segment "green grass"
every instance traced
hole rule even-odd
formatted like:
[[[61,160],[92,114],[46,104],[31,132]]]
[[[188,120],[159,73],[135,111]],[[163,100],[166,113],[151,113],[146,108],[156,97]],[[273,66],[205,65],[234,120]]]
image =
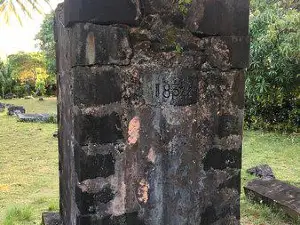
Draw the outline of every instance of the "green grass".
[[[26,113],[47,113],[51,114],[56,113],[57,109],[56,104],[56,98],[43,98],[46,100],[42,101],[38,101],[38,99],[18,99],[4,100],[0,100],[0,102],[5,103],[13,104],[15,105],[24,106],[26,111]]]
[[[6,215],[3,225],[14,225],[18,223],[25,223],[26,225],[26,222],[29,223],[31,222],[33,210],[29,207],[13,207],[9,209],[8,208]]]
[[[254,177],[246,173],[246,169],[261,164],[267,164],[271,166],[276,177],[293,185],[300,187],[300,139],[299,135],[284,135],[272,133],[266,133],[258,131],[246,131],[244,135],[243,149],[242,180],[242,186],[243,186]],[[263,205],[255,204],[250,203],[245,197],[243,190],[242,189],[241,204],[242,224],[247,225],[283,225],[292,224],[299,225],[300,221],[294,221],[283,215],[283,213],[271,209]]]
[[[57,124],[33,123],[25,123],[17,122],[15,117],[10,117],[3,113],[0,116],[0,178],[0,224],[6,225],[10,224],[17,225],[25,225],[40,224],[41,220],[41,212],[49,210],[49,208],[56,210],[58,207],[58,162],[57,139],[52,137],[53,132],[57,129]],[[16,99],[12,100],[0,100],[0,102],[10,103],[18,105],[23,105],[28,113],[33,112],[48,112],[55,113],[56,109],[56,103],[55,99],[47,99],[41,102],[36,99],[30,100],[25,100]],[[29,218],[23,215],[30,215]]]
[[[56,130],[56,124],[26,123],[22,123],[16,122],[16,118],[6,116],[3,112],[0,116],[0,220],[0,224],[5,225],[25,225],[40,224],[42,212],[50,210],[58,211],[58,162],[57,139],[52,137],[52,133]],[[300,187],[300,137],[296,135],[292,136],[260,132],[246,131],[244,135],[243,154],[242,185],[254,178],[245,172],[247,168],[261,164],[267,163],[272,167],[277,178]],[[242,225],[292,225],[300,224],[299,221],[293,221],[280,212],[261,205],[251,203],[247,200],[242,191],[241,201]],[[15,99],[13,100],[1,100],[0,102],[12,103],[18,105],[23,105],[26,109],[28,113],[33,112],[56,113],[56,103],[55,99],[50,99],[40,102],[36,99],[25,100],[23,99]]]

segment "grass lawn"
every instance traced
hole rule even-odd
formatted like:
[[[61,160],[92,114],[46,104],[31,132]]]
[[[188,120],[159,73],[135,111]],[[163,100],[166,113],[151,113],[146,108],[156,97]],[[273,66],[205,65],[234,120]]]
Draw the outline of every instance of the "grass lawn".
[[[17,122],[15,117],[10,117],[3,113],[0,116],[0,224],[7,225],[25,225],[40,224],[41,220],[41,212],[51,209],[58,210],[58,162],[57,139],[52,137],[53,132],[58,128],[55,124],[27,123],[23,123]],[[54,99],[47,99],[43,102],[36,99],[24,100],[25,99],[7,100],[0,100],[0,102],[11,103],[24,106],[27,112],[56,113],[56,100]]]
[[[0,114],[0,225],[25,225],[40,224],[41,220],[41,212],[49,210],[58,210],[58,164],[57,139],[52,137],[52,133],[56,130],[56,124],[24,123],[16,122],[15,118]],[[253,178],[244,171],[248,168],[263,163],[269,164],[273,169],[276,177],[292,184],[300,187],[300,136],[291,136],[269,133],[246,131],[244,135],[243,161],[242,180],[243,185]],[[277,225],[300,224],[300,222],[292,221],[281,213],[260,205],[249,203],[242,192],[241,201],[242,225]],[[55,99],[50,99],[40,102],[36,99],[27,100],[21,99],[13,100],[0,100],[2,102],[23,105],[28,113],[33,112],[56,113],[56,103]]]

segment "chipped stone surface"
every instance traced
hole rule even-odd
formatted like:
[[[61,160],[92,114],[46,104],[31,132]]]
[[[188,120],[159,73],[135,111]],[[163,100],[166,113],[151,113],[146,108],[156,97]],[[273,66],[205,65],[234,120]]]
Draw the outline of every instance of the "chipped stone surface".
[[[61,217],[65,224],[72,225],[120,224],[129,225],[192,225],[196,224],[207,225],[239,224],[240,215],[239,210],[240,180],[244,95],[244,68],[248,65],[249,57],[248,14],[248,2],[233,0],[228,1],[192,0],[190,4],[176,1],[160,0],[146,0],[142,2],[135,0],[90,1],[76,0],[70,5],[71,0],[65,0],[65,20],[59,8],[56,17],[55,39],[57,43],[59,98],[60,164]],[[66,21],[67,26],[63,27],[60,21]]]
[[[300,215],[300,190],[299,188],[286,183],[276,179],[254,179],[247,184],[244,188],[246,196],[250,199],[254,201],[278,208],[288,215],[296,219],[298,219]]]

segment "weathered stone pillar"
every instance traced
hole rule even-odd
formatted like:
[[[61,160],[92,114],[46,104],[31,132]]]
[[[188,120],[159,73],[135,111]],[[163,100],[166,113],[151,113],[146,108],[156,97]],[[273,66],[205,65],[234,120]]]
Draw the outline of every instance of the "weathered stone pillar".
[[[247,65],[249,52],[248,21],[249,7],[248,0],[188,0],[184,1],[158,0],[100,0],[96,1],[76,0],[65,0],[64,10],[61,4],[56,11],[56,30],[59,96],[60,203],[63,225],[105,225],[116,224],[139,225],[222,225],[239,224],[239,204],[243,114],[244,100],[244,69]]]

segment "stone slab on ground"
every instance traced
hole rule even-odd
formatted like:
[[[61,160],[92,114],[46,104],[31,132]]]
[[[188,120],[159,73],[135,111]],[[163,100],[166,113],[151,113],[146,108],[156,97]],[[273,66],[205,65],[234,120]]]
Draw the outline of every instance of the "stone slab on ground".
[[[247,173],[252,174],[250,175],[255,175],[257,177],[265,179],[275,179],[275,176],[273,172],[271,167],[269,165],[265,164],[261,165],[260,165],[247,169]]]
[[[18,121],[21,122],[45,122],[49,121],[50,117],[50,115],[48,114],[19,114],[17,115],[18,117]]]
[[[22,106],[16,106],[12,105],[8,107],[8,115],[12,116],[15,115],[21,114],[25,114],[25,112],[26,112],[24,107]]]
[[[255,179],[249,182],[244,188],[246,196],[251,200],[271,206],[275,206],[276,208],[280,209],[287,214],[293,218],[300,218],[300,188],[291,185],[276,179],[272,180]]]
[[[60,218],[60,214],[57,212],[44,212],[42,215],[42,225],[62,225],[61,219]]]
[[[5,104],[1,103],[0,104],[0,112],[3,112],[5,109]]]

